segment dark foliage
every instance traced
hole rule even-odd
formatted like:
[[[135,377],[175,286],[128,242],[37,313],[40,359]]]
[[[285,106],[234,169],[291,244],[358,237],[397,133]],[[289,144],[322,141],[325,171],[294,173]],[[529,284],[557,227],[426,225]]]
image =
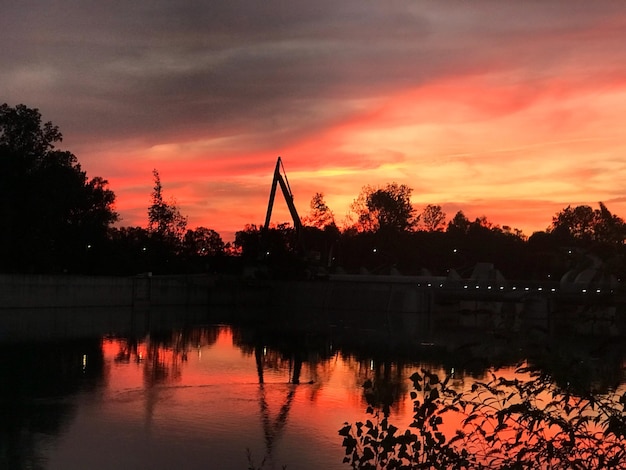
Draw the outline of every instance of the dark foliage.
[[[54,148],[63,139],[59,129],[50,122],[42,122],[39,111],[23,105],[13,107],[3,104],[0,111],[0,272],[54,272],[128,274],[150,271],[157,273],[214,272],[238,266],[259,265],[264,275],[287,278],[324,277],[326,272],[425,274],[445,276],[453,269],[463,277],[468,277],[477,263],[492,263],[506,279],[560,280],[567,272],[580,272],[594,259],[594,269],[600,266],[605,277],[622,278],[626,268],[626,223],[600,202],[598,210],[587,206],[567,207],[553,216],[551,226],[527,239],[519,230],[493,225],[484,216],[471,221],[460,211],[446,224],[441,206],[428,204],[418,216],[410,200],[412,188],[394,182],[381,187],[365,186],[351,208],[358,218],[352,226],[340,231],[322,193],[316,193],[311,202],[310,215],[303,220],[308,224],[298,231],[283,223],[263,231],[250,224],[237,233],[233,248],[227,249],[217,232],[201,227],[187,231],[187,221],[173,201],[165,202],[159,173],[154,169],[154,186],[147,216],[148,228],[130,227],[112,229],[118,217],[114,209],[115,196],[105,179],[98,177],[88,179],[74,154]]]
[[[57,127],[50,122],[42,123],[39,111],[22,105],[13,107],[3,104],[0,108],[0,218],[2,225],[0,232],[0,270],[35,272],[87,271],[101,255],[106,241],[107,228],[118,218],[113,208],[115,195],[108,187],[107,181],[99,176],[89,180],[73,153],[55,149],[55,144],[63,139]]]
[[[514,378],[499,377],[492,373],[490,381],[477,381],[467,390],[458,391],[449,386],[449,377],[442,381],[437,375],[425,370],[412,374],[414,414],[410,429],[402,431],[389,422],[388,415],[370,406],[366,412],[374,417],[353,425],[348,423],[339,431],[346,451],[345,462],[355,469],[435,469],[442,468],[465,469],[529,469],[540,468],[563,469],[604,469],[623,468],[626,464],[626,451],[622,445],[626,436],[626,395],[613,390],[601,395],[593,391],[574,393],[571,388],[557,385],[550,375],[521,363]],[[443,431],[444,418],[460,422],[460,428],[453,433]]]

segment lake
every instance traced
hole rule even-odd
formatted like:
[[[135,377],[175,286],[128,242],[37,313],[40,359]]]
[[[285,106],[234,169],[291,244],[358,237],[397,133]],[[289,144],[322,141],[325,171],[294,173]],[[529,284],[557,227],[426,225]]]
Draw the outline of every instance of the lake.
[[[398,427],[408,426],[413,416],[410,375],[421,368],[452,377],[452,385],[460,390],[489,375],[493,367],[506,374],[513,374],[515,364],[541,350],[549,351],[544,367],[555,369],[554,381],[575,381],[583,388],[593,387],[601,392],[624,385],[624,354],[621,338],[589,338],[573,341],[561,338],[501,336],[486,332],[455,332],[451,345],[404,341],[371,329],[328,328],[314,331],[267,328],[258,322],[254,325],[213,324],[211,315],[187,315],[182,311],[173,311],[170,324],[162,314],[158,326],[134,331],[80,334],[72,331],[63,338],[7,339],[0,344],[0,469],[247,469],[250,465],[270,469],[348,469],[342,462],[345,453],[338,431],[347,422],[364,421],[367,404],[390,407],[390,420]],[[577,363],[574,375],[559,376],[561,362]],[[363,387],[367,380],[374,384],[375,394]]]

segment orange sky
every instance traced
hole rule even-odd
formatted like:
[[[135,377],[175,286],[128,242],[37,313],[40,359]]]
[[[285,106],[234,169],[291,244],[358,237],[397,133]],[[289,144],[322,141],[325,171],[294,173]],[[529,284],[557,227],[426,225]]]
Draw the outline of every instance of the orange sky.
[[[396,182],[410,185],[418,212],[428,203],[441,204],[449,219],[460,209],[470,218],[484,215],[494,223],[522,229],[528,235],[548,227],[554,214],[568,205],[605,203],[612,212],[626,218],[624,135],[621,128],[626,105],[626,10],[620,2],[549,1],[545,2],[375,2],[371,1],[263,2],[242,1],[225,3],[201,2],[192,7],[161,1],[140,1],[114,9],[62,1],[43,6],[35,1],[8,7],[0,22],[0,39],[11,46],[0,52],[1,101],[38,107],[46,120],[53,120],[65,135],[61,147],[75,153],[89,176],[104,176],[115,192],[122,225],[146,226],[153,167],[159,170],[166,198],[173,197],[192,228],[202,225],[217,230],[227,242],[247,223],[263,223],[276,156],[282,156],[300,216],[306,215],[314,192],[322,192],[340,224],[362,186]],[[289,221],[288,212],[279,197],[272,221]]]

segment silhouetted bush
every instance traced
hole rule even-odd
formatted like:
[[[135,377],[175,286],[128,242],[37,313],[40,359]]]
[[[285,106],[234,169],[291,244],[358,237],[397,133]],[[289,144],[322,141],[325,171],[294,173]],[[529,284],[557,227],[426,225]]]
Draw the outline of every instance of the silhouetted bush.
[[[602,396],[591,391],[584,394],[574,395],[571,390],[556,385],[548,374],[524,365],[519,365],[515,375],[528,378],[507,379],[492,374],[490,381],[474,383],[469,391],[456,391],[449,386],[450,376],[441,381],[437,375],[425,370],[411,376],[414,389],[411,393],[414,405],[414,416],[410,428],[402,432],[389,422],[388,415],[370,406],[366,411],[374,418],[353,424],[347,424],[339,431],[346,451],[345,462],[355,469],[419,469],[423,468],[480,469],[530,469],[539,468],[562,469],[605,469],[623,468],[626,464],[626,451],[623,445],[626,438],[626,393],[621,394],[614,390]],[[460,421],[460,428],[452,435],[443,431],[444,417]]]

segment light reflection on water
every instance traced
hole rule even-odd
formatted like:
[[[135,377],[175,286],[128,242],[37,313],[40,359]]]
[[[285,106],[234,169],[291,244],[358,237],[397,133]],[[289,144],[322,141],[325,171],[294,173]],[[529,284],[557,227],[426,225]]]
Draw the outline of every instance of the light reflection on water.
[[[139,338],[103,338],[74,342],[29,345],[25,350],[18,344],[6,349],[2,366],[3,381],[0,462],[14,468],[77,469],[248,469],[247,448],[258,466],[266,459],[264,468],[313,469],[345,469],[341,439],[337,433],[344,423],[362,420],[367,403],[363,383],[370,378],[377,386],[372,398],[377,404],[390,404],[392,421],[400,427],[410,424],[412,412],[408,377],[423,364],[443,376],[446,359],[419,361],[391,355],[373,356],[333,348],[324,338],[320,343],[308,336],[267,339],[253,331],[221,326],[175,330]],[[463,388],[472,380],[470,371],[459,370],[455,378],[456,387]]]
[[[47,469],[176,468],[247,468],[246,448],[250,450],[257,466],[266,458],[265,468],[281,468],[284,463],[290,468],[345,468],[341,463],[343,455],[337,431],[345,421],[361,417],[365,404],[355,371],[359,364],[336,353],[323,362],[286,358],[274,350],[264,347],[259,358],[253,348],[234,345],[232,330],[226,326],[195,330],[181,343],[174,337],[135,340],[106,338],[99,342],[101,358],[75,350],[83,374],[99,364],[101,375],[96,386],[83,390],[79,387],[68,395],[45,397],[57,405],[62,402],[69,405],[59,420],[66,422],[62,430],[51,438],[38,436],[37,449]],[[37,393],[33,400],[41,400]]]

